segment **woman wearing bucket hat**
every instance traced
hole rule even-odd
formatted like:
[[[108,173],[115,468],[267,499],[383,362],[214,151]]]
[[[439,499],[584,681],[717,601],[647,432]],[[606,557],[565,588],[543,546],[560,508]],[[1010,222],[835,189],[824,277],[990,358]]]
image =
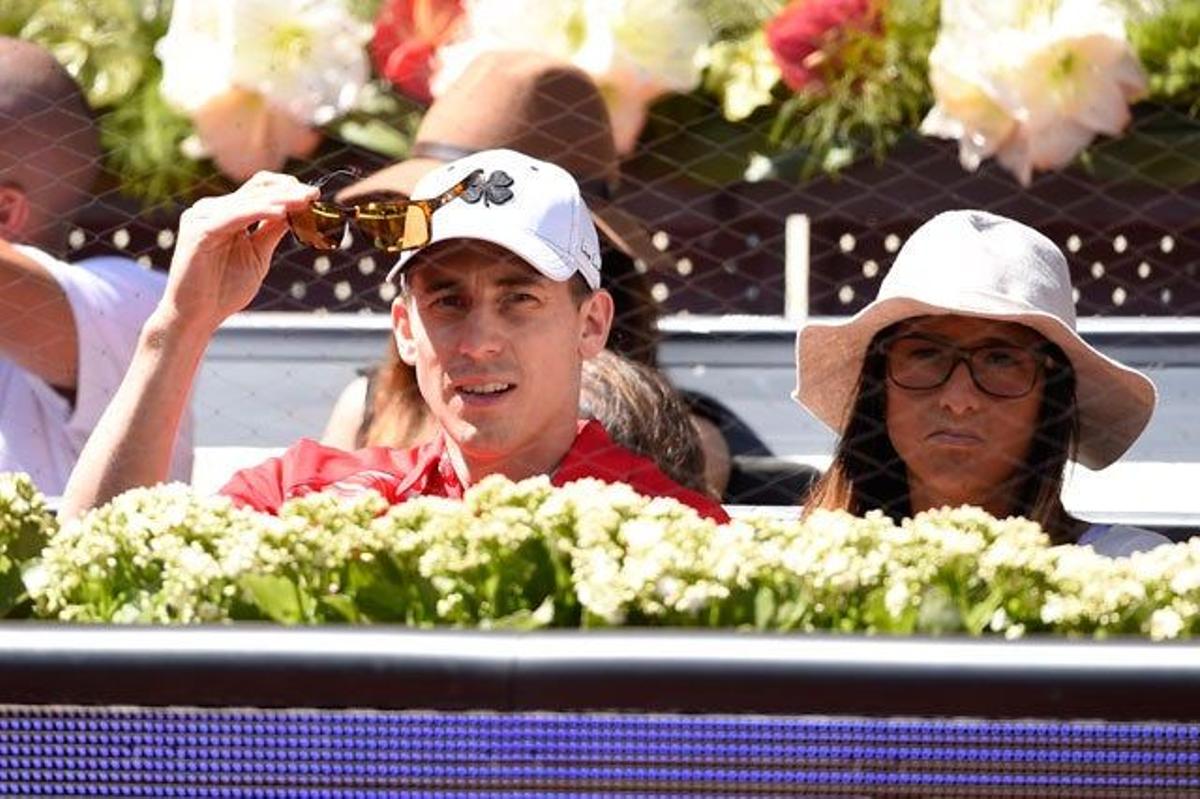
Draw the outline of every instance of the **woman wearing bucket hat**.
[[[797,339],[798,386],[794,398],[840,435],[831,466],[810,493],[806,509],[842,509],[859,515],[876,508],[897,519],[931,508],[972,504],[1000,517],[1019,514],[1040,523],[1054,542],[1089,544],[1104,554],[1123,555],[1168,541],[1160,535],[1130,527],[1088,524],[1071,516],[1060,501],[1064,472],[1070,458],[1096,470],[1111,464],[1129,448],[1148,423],[1157,399],[1153,383],[1144,375],[1105,356],[1078,336],[1068,267],[1062,252],[1048,238],[1021,223],[979,210],[943,212],[920,227],[902,247],[875,300],[856,315],[842,322],[808,324]]]
[[[358,202],[386,195],[409,195],[419,178],[443,163],[492,147],[512,149],[560,165],[576,178],[601,236],[604,287],[613,295],[616,311],[610,346],[632,360],[655,367],[658,338],[656,303],[651,296],[645,272],[666,269],[665,255],[655,248],[644,226],[610,200],[619,174],[619,161],[605,104],[597,86],[582,70],[532,51],[481,54],[452,86],[432,104],[422,120],[408,159],[386,168],[344,189],[337,200]],[[322,439],[328,445],[351,447],[379,444],[398,446],[418,443],[432,433],[432,424],[418,393],[414,375],[389,343],[382,361],[365,376],[347,386],[338,399]],[[704,440],[709,481],[720,490],[728,479],[729,453],[719,429],[707,418],[692,416]]]

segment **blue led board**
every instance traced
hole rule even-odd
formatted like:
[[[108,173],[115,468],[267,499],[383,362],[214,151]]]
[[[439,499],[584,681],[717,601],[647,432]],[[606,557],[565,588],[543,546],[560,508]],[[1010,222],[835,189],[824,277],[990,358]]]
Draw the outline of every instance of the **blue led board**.
[[[426,712],[345,710],[58,707],[0,705],[0,793],[6,796],[373,797],[403,794],[482,796],[718,795],[729,796],[1062,796],[1200,797],[1200,724],[1115,722],[585,713]]]

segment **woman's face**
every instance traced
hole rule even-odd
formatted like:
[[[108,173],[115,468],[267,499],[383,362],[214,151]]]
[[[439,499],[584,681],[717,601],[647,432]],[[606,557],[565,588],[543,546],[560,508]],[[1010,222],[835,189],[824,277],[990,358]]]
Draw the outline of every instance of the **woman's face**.
[[[948,505],[972,504],[1001,516],[1010,514],[1019,477],[1033,442],[1044,391],[1044,356],[1036,348],[1045,340],[1033,330],[1018,324],[951,315],[914,318],[903,323],[887,347],[886,418],[889,439],[906,466],[913,512]]]

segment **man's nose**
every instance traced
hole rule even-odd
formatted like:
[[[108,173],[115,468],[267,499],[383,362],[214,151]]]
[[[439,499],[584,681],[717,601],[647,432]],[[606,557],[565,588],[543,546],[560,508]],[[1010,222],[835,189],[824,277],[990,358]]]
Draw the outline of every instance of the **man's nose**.
[[[499,320],[493,312],[483,304],[478,304],[467,313],[460,323],[458,342],[458,349],[461,354],[473,359],[483,359],[493,356],[503,349],[503,334]]]

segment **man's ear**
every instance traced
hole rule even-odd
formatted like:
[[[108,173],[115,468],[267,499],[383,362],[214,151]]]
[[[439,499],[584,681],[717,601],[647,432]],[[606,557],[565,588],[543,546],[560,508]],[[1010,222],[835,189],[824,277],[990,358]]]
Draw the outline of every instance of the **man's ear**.
[[[401,295],[396,297],[393,301],[391,310],[394,336],[399,356],[403,362],[410,366],[415,367],[416,363],[416,345],[413,330],[412,309],[406,296]]]
[[[15,242],[21,242],[24,237],[24,233],[29,223],[30,211],[29,199],[23,190],[13,185],[0,184],[0,238]]]
[[[580,338],[580,354],[585,360],[594,357],[600,353],[606,345],[614,314],[614,303],[611,295],[606,290],[600,289],[593,292],[581,305],[580,312],[582,319]]]

